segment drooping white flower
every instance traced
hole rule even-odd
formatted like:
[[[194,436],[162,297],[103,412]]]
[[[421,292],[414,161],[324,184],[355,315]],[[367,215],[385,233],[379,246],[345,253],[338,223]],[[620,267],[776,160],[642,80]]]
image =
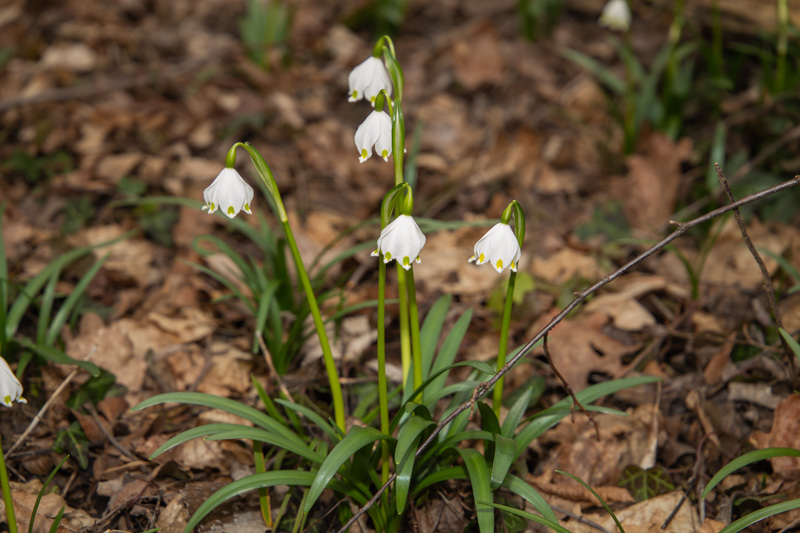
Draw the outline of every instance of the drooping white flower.
[[[248,214],[252,214],[250,206],[254,195],[253,189],[239,174],[234,168],[224,168],[209,187],[205,189],[203,196],[206,203],[202,210],[207,210],[209,214],[213,213],[220,208],[229,218],[233,218],[242,210]]]
[[[21,384],[7,363],[4,358],[0,357],[0,404],[8,407],[12,407],[12,401],[16,401],[22,403],[26,403],[26,400],[22,397],[23,389]]]
[[[373,146],[376,153],[384,159],[384,161],[388,161],[388,157],[392,152],[392,128],[391,117],[382,111],[372,111],[362,124],[357,128],[354,138],[356,146],[359,152],[359,161],[363,163],[372,156]]]
[[[374,107],[376,96],[384,89],[391,95],[392,91],[392,83],[383,61],[379,58],[375,57],[370,57],[350,71],[348,78],[349,86],[349,102],[354,102],[364,98],[370,101]]]
[[[625,31],[629,29],[631,22],[631,12],[627,0],[609,0],[603,9],[599,20],[599,24],[614,30]]]
[[[476,266],[489,262],[500,273],[507,265],[512,271],[517,272],[518,262],[521,256],[521,250],[517,239],[509,225],[501,222],[491,228],[474,246],[474,254],[469,258],[468,262],[476,262]]]
[[[394,259],[406,270],[410,269],[412,261],[421,262],[419,255],[421,250],[425,244],[426,238],[412,217],[407,215],[400,215],[383,229],[377,243],[378,248],[370,255],[375,256],[382,255],[385,264]]]

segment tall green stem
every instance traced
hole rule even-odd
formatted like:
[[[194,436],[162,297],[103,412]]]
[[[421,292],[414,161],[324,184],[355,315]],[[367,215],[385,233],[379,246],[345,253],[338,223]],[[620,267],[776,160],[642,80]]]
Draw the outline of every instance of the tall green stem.
[[[231,167],[235,161],[235,151],[238,147],[242,147],[248,152],[261,180],[265,185],[272,200],[284,230],[295,264],[298,273],[298,277],[304,290],[314,322],[317,334],[321,347],[332,396],[334,409],[334,415],[337,426],[344,432],[346,429],[343,396],[337,370],[324,324],[313,289],[288,220],[288,216],[275,180],[271,170],[263,158],[253,146],[248,143],[236,142],[229,151],[226,160],[226,166]]]
[[[385,336],[385,296],[386,274],[386,264],[379,258],[378,314],[377,339],[378,377],[379,399],[381,431],[386,435],[390,435],[390,428],[388,410],[388,391],[386,375]],[[382,482],[386,484],[389,474],[389,452],[388,443],[384,440],[382,443]]]
[[[323,358],[327,373],[333,401],[335,420],[340,429],[344,432],[346,428],[344,407],[342,391],[335,362],[332,353],[322,317],[319,308],[310,280],[306,271],[292,231],[287,220],[282,222],[289,246],[295,262],[301,284],[304,290],[309,306],[323,353]]]
[[[409,320],[409,312],[407,272],[397,262],[397,279],[399,308],[400,330],[401,357],[402,379],[402,385],[404,391],[405,389],[411,365],[411,344]]]
[[[417,303],[413,267],[407,271],[408,279],[408,292],[409,306],[411,346],[414,376],[413,384],[414,391],[422,385],[423,379],[421,352],[420,336],[419,315]],[[424,395],[421,391],[419,397],[414,401],[421,401]]]
[[[17,526],[11,494],[10,485],[4,459],[1,442],[0,443],[0,489],[2,489],[6,512],[6,519],[9,529],[9,533],[17,533]]]
[[[510,321],[515,283],[517,273],[512,271],[509,278],[507,291],[501,326],[501,335],[498,349],[497,368],[498,372],[505,364],[507,352],[508,336],[510,325]],[[499,420],[502,403],[503,393],[503,378],[500,378],[495,385],[493,393],[493,409]]]

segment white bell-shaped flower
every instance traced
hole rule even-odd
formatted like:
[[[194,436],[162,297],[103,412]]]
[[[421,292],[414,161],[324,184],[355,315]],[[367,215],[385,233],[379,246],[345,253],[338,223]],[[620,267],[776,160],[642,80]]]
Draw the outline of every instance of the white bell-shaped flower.
[[[0,357],[0,404],[11,408],[13,400],[22,403],[26,403],[26,400],[22,397],[23,389],[22,385],[16,377],[4,358]]]
[[[376,96],[384,89],[391,95],[392,91],[392,83],[383,61],[379,58],[375,57],[370,57],[350,71],[348,78],[349,86],[349,102],[354,102],[364,98],[370,101],[374,107]]]
[[[382,111],[372,111],[362,124],[357,128],[354,138],[356,146],[359,152],[359,161],[363,163],[372,156],[373,147],[378,155],[388,162],[388,157],[392,152],[392,125],[390,116]]]
[[[239,174],[234,168],[224,168],[209,187],[205,189],[203,196],[206,203],[202,210],[207,210],[209,214],[213,213],[220,208],[229,218],[233,218],[241,211],[252,214],[250,206],[254,195],[254,190]]]
[[[610,0],[604,7],[598,22],[602,26],[615,30],[622,31],[627,31],[631,23],[631,12],[627,0]]]
[[[513,231],[508,224],[500,222],[491,228],[474,246],[474,254],[469,258],[468,262],[476,262],[476,266],[489,262],[500,274],[507,265],[512,271],[516,272],[521,254],[519,243]]]
[[[426,238],[412,217],[407,215],[400,215],[383,229],[377,242],[378,248],[370,255],[375,256],[382,255],[385,264],[394,259],[406,270],[410,269],[412,261],[421,262],[419,255],[426,242]]]

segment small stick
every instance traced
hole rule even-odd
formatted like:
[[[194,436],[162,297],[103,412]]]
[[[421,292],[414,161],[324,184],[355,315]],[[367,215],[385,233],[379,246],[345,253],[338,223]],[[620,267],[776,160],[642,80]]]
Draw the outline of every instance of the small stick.
[[[86,402],[83,407],[87,409],[98,428],[108,441],[124,455],[132,461],[139,461],[139,459],[129,450],[120,444],[119,442],[103,424],[98,415],[97,412],[91,402]]]
[[[581,304],[587,297],[659,251],[690,229],[729,211],[800,184],[800,174],[791,179],[782,183],[755,193],[687,222],[675,222],[676,228],[672,233],[615,271],[576,295],[575,299],[560,312],[530,340],[488,381],[479,385],[480,391],[474,395],[472,399],[463,403],[441,421],[437,425],[429,436],[417,449],[414,457],[419,457],[450,422],[463,412],[471,408],[476,400],[481,398],[489,388],[514,367],[517,362],[531,351],[534,345],[567,316],[573,310]],[[377,502],[381,495],[396,479],[395,472],[337,533],[344,533],[351,526],[370,508]]]
[[[289,402],[296,403],[274,366],[270,352],[265,343],[262,333],[259,331],[257,334],[257,339],[260,347],[269,370],[274,377],[281,391]]]
[[[573,390],[555,365],[552,359],[548,345],[549,332],[544,335],[543,344],[544,353],[553,371],[561,382],[563,387],[572,398],[574,403],[572,407],[573,421],[574,423],[574,406],[576,405],[580,407],[580,408],[593,424],[595,428],[596,436],[598,442],[601,441],[598,423],[595,419],[582,404],[575,395]]]
[[[36,427],[41,421],[46,412],[59,395],[74,378],[81,369],[76,366],[63,381],[39,411],[23,433],[12,446],[6,454],[9,456],[13,451],[17,449],[22,442]],[[95,344],[90,351],[85,360],[90,361],[97,349],[97,345]]]
[[[776,326],[783,329],[782,319],[776,301],[770,275],[762,258],[753,243],[748,233],[744,221],[737,206],[733,212],[741,232],[745,244],[758,265],[762,275],[762,287],[766,293]],[[735,199],[732,193],[727,180],[723,172],[718,163],[715,163],[715,169],[719,180],[730,201],[735,203]],[[789,360],[792,374],[796,376],[796,372],[793,353],[781,335],[781,340],[785,353]]]

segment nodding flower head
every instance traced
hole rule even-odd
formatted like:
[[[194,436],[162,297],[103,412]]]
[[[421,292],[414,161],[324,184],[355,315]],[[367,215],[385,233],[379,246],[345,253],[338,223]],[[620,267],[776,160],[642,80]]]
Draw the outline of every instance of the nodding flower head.
[[[348,101],[354,102],[364,98],[371,102],[374,107],[376,96],[384,89],[391,95],[392,91],[392,83],[383,61],[379,58],[375,57],[370,57],[350,71],[348,78],[349,86],[349,96]]]
[[[220,208],[229,218],[234,218],[241,210],[252,215],[251,204],[254,194],[253,188],[248,184],[244,180],[234,168],[224,168],[209,187],[205,189],[203,196],[206,204],[202,210],[207,210],[209,214],[213,213]]]
[[[371,256],[383,256],[383,262],[387,263],[394,259],[406,270],[410,269],[412,262],[420,263],[420,252],[426,242],[426,238],[412,217],[408,215],[400,215],[383,229],[377,242],[377,248]]]
[[[4,358],[0,357],[0,404],[8,407],[12,407],[12,402],[26,403],[26,400],[22,397],[23,389],[22,385],[16,377]]]
[[[508,224],[501,222],[491,228],[474,246],[474,254],[469,258],[468,262],[474,262],[479,265],[489,262],[500,274],[507,265],[512,272],[517,272],[518,264],[521,254],[519,243],[514,233]]]
[[[356,131],[354,138],[356,146],[359,152],[359,161],[363,163],[372,156],[373,146],[376,153],[386,161],[388,161],[388,157],[392,152],[392,128],[391,117],[382,111],[372,111]]]
[[[629,29],[631,22],[631,12],[627,0],[609,0],[603,9],[599,20],[599,24],[614,30],[625,31]]]

